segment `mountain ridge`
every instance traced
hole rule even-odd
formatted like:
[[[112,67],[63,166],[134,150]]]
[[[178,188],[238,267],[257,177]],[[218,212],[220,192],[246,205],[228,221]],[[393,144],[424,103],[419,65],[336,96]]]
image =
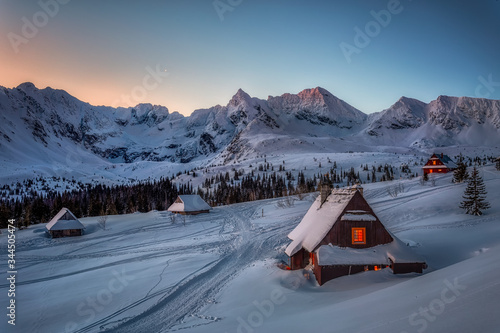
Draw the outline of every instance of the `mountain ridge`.
[[[195,110],[189,117],[170,111],[164,106],[142,103],[130,108],[102,106],[95,106],[79,100],[65,91],[51,88],[38,89],[34,84],[28,82],[11,89],[0,87],[0,154],[4,159],[13,158],[16,151],[51,150],[56,152],[60,149],[70,151],[78,148],[83,153],[89,153],[113,163],[130,163],[144,161],[166,161],[176,163],[186,163],[199,159],[227,162],[263,152],[272,147],[281,152],[294,151],[334,151],[342,149],[342,142],[350,142],[360,149],[370,151],[380,146],[399,147],[417,149],[457,145],[500,145],[500,101],[479,98],[440,96],[429,103],[403,96],[387,109],[373,114],[366,114],[333,95],[326,89],[319,87],[303,90],[297,94],[286,93],[279,96],[269,96],[267,100],[252,97],[240,88],[225,106],[218,105],[205,109]]]

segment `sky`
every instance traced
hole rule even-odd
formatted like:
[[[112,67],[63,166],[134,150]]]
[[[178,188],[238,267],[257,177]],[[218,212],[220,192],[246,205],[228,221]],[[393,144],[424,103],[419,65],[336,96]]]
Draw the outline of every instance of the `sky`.
[[[0,86],[11,88],[25,82],[32,82],[39,88],[51,87],[65,90],[81,100],[94,105],[133,106],[139,103],[159,104],[188,116],[195,109],[227,104],[239,88],[260,99],[320,86],[367,114],[388,108],[403,95],[428,102],[442,95],[478,97],[500,99],[500,0],[463,1],[459,0],[374,0],[370,1],[278,0],[145,0],[141,1],[95,0],[0,0]]]

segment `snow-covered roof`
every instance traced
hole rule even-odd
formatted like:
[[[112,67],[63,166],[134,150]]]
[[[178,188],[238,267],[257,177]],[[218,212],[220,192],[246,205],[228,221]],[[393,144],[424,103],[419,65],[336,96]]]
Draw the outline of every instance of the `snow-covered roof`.
[[[390,243],[368,248],[343,248],[329,244],[319,247],[317,251],[318,265],[324,266],[327,265],[371,265],[390,264],[391,259],[393,263],[422,263],[426,261],[423,258],[415,253],[412,249],[392,234],[390,235],[395,239]]]
[[[213,209],[198,195],[179,195],[177,199],[168,209],[168,211],[175,212],[180,212],[178,211],[187,212],[201,211]]]
[[[364,214],[355,214],[345,213],[341,218],[342,221],[375,221],[378,219],[373,215],[368,213]]]
[[[63,208],[47,223],[46,228],[48,230],[66,230],[81,229],[85,229],[84,225],[78,220],[70,210],[66,208]]]
[[[449,169],[453,169],[457,168],[457,164],[447,155],[442,154],[434,154],[429,160],[438,159]],[[424,169],[436,168],[440,166],[428,165],[430,166],[424,166]]]
[[[323,204],[321,204],[321,196],[318,196],[300,223],[288,236],[292,241],[285,251],[288,256],[292,256],[303,247],[309,252],[313,251],[331,229],[338,218],[355,193],[352,189],[334,189]]]

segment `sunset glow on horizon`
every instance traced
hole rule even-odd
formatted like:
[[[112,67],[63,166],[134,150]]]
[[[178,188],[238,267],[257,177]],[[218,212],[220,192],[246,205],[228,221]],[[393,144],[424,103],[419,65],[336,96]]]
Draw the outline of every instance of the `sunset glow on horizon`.
[[[159,104],[188,116],[196,109],[226,104],[240,87],[251,96],[264,99],[285,93],[297,93],[304,89],[320,86],[367,114],[386,109],[403,95],[428,102],[442,95],[481,97],[500,99],[500,47],[497,42],[500,25],[500,1],[489,0],[473,3],[466,1],[352,1],[348,3],[333,1],[215,1],[146,1],[123,4],[116,1],[77,1],[57,0],[23,1],[7,0],[0,2],[0,29],[2,33],[0,49],[0,85],[11,88],[25,82],[32,82],[40,89],[47,87],[64,90],[79,99],[94,105],[133,106],[139,103]]]

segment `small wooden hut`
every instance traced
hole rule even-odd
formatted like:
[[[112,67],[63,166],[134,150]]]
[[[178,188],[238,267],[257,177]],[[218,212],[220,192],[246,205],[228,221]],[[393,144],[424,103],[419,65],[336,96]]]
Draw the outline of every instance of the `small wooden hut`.
[[[46,228],[50,235],[54,238],[62,237],[79,236],[83,235],[84,226],[74,215],[70,210],[66,208],[62,208],[46,226]]]
[[[175,201],[167,210],[173,213],[184,215],[196,215],[202,213],[208,213],[212,208],[198,195],[179,195]]]
[[[288,236],[292,241],[288,246],[285,251],[290,258],[290,269],[311,268],[313,271],[320,286],[333,278],[369,270],[378,270],[389,266],[395,274],[414,272],[421,273],[426,266],[425,262],[385,228],[363,196],[361,186],[347,189],[321,190],[321,194],[312,205],[300,223]]]
[[[442,153],[440,154],[433,154],[423,167],[424,174],[437,173],[447,173],[456,169],[457,167],[456,163],[447,155]]]

